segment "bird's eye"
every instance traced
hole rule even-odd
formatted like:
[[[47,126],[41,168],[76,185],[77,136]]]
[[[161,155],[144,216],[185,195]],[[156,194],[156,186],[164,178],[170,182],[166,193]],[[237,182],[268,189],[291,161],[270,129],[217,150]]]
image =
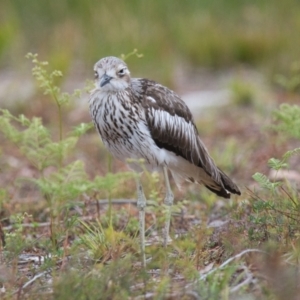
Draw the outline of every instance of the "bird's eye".
[[[123,68],[119,70],[118,73],[119,76],[124,76],[125,74],[125,72],[126,68]]]
[[[98,79],[99,77],[99,75],[97,71],[95,71],[94,76],[95,74],[95,79]]]

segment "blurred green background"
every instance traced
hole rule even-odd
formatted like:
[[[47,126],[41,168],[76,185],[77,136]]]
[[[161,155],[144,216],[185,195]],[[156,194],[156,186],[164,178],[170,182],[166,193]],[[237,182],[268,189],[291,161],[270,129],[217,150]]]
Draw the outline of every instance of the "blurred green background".
[[[24,55],[28,52],[39,53],[39,57],[50,62],[54,68],[62,70],[66,74],[79,74],[83,77],[93,77],[92,66],[102,56],[126,54],[136,48],[145,55],[142,60],[129,58],[131,71],[137,76],[147,76],[172,86],[175,68],[180,64],[216,69],[230,68],[243,64],[256,68],[271,78],[273,74],[286,71],[292,62],[299,59],[300,39],[300,1],[292,0],[200,0],[175,1],[171,0],[152,1],[146,0],[111,1],[90,0],[1,0],[0,21],[0,70],[9,68],[20,70],[25,63]]]

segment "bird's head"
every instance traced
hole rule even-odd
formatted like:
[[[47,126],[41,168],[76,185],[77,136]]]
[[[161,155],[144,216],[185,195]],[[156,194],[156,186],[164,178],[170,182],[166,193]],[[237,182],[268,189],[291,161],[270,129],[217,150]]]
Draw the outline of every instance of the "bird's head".
[[[98,61],[94,66],[96,85],[96,87],[104,91],[109,92],[116,92],[125,89],[129,86],[130,82],[130,73],[125,62],[120,59],[116,57],[105,57]]]

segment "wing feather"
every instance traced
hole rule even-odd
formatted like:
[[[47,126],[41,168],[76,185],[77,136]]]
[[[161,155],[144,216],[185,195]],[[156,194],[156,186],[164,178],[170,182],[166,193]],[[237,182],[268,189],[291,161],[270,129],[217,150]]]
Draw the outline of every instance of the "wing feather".
[[[145,79],[132,79],[132,88],[145,111],[145,115],[151,135],[157,146],[168,150],[182,157],[194,165],[203,169],[204,171],[213,182],[212,186],[205,185],[217,194],[226,198],[230,196],[226,189],[233,193],[241,194],[238,187],[232,182],[228,176],[218,169],[200,138],[191,113],[184,101],[175,93],[167,88],[153,81]],[[217,190],[216,185],[220,187]]]
[[[140,87],[143,91],[139,94],[144,96],[140,100],[142,105],[145,109],[146,117],[152,137],[160,148],[163,147],[181,156],[193,164],[202,168],[211,176],[216,180],[220,182],[220,175],[212,159],[209,155],[204,145],[200,139],[191,112],[185,103],[177,94],[165,87],[153,81],[145,79],[139,79]]]

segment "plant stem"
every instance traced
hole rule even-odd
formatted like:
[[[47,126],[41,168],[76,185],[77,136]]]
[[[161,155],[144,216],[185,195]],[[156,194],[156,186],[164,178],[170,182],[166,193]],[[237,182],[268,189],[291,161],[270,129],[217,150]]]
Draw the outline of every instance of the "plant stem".
[[[63,138],[63,132],[62,115],[62,108],[56,93],[53,89],[52,91],[52,96],[54,99],[57,106],[58,110],[59,133],[59,141],[61,142]],[[62,159],[63,161],[62,153],[60,153],[60,159],[59,163],[60,169],[62,166]]]
[[[108,199],[109,201],[108,210],[109,225],[112,229],[112,203],[111,188],[109,188],[108,195]],[[112,158],[110,154],[109,153],[108,160],[108,172],[111,173],[112,171]]]

